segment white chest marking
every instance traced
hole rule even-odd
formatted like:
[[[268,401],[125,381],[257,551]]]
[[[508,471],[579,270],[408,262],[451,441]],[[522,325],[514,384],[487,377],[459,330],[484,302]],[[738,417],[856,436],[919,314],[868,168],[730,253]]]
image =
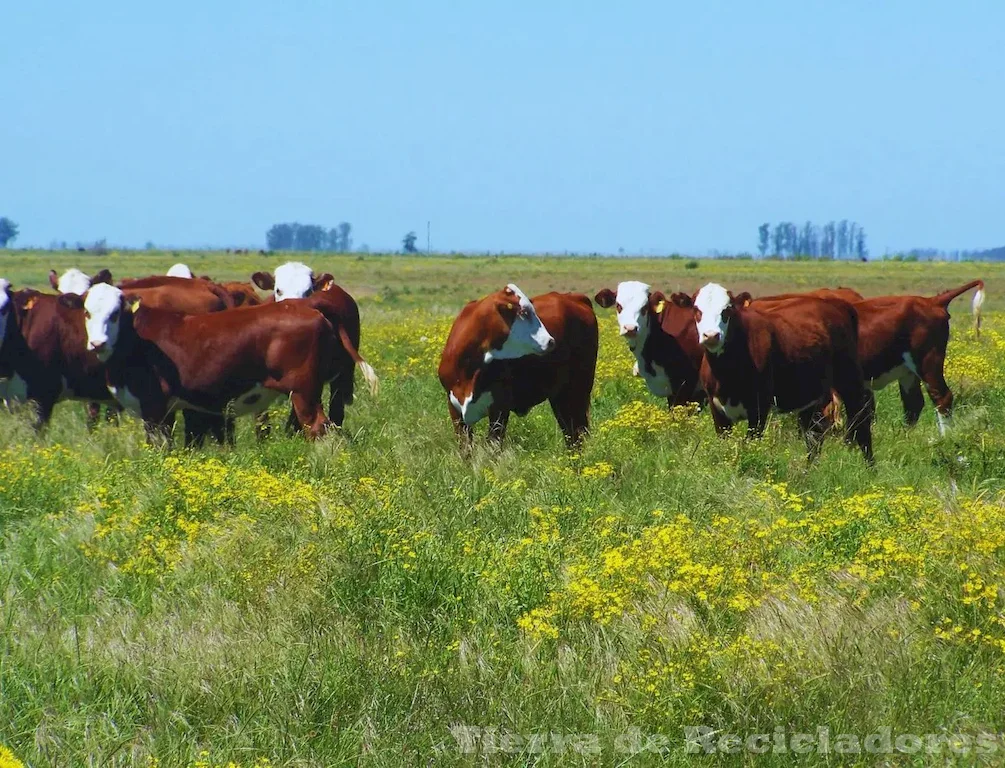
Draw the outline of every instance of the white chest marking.
[[[449,400],[457,410],[461,412],[462,419],[467,426],[471,426],[487,416],[488,411],[493,401],[491,393],[486,391],[481,394],[477,399],[473,400],[470,393],[463,402],[459,401],[452,391],[449,395]]]
[[[724,403],[716,397],[713,397],[713,405],[731,421],[734,422],[747,418],[747,412],[744,406],[740,403],[734,405],[728,402]]]
[[[138,416],[142,416],[141,409],[141,405],[140,400],[131,393],[127,386],[120,389],[115,387],[109,386],[109,391],[122,406],[126,410]]]
[[[664,368],[652,361],[647,367],[646,361],[642,358],[638,356],[636,365],[637,365],[638,374],[643,378],[649,390],[653,395],[663,397],[671,397],[674,393],[672,384]],[[653,372],[649,370],[650,365]]]

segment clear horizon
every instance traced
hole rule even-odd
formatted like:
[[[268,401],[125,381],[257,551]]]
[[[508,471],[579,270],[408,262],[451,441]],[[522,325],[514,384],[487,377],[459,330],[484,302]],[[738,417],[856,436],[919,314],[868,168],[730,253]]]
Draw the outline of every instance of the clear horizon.
[[[998,37],[1005,24],[1005,6],[983,0],[950,10],[936,3],[830,4],[774,0],[745,8],[718,1],[694,6],[639,0],[615,9],[564,2],[472,7],[443,2],[357,6],[310,2],[282,8],[260,0],[207,7],[189,0],[161,8],[111,0],[96,8],[67,3],[17,4],[6,10],[0,64],[5,84],[0,212],[20,224],[18,246],[97,241],[131,248],[265,247],[265,230],[274,223],[352,224],[354,244],[376,251],[397,250],[403,235],[413,229],[422,248],[430,220],[433,251],[665,254],[755,253],[760,223],[853,220],[864,226],[871,255],[923,247],[964,251],[1001,246],[1005,139],[1001,130],[1005,73]]]

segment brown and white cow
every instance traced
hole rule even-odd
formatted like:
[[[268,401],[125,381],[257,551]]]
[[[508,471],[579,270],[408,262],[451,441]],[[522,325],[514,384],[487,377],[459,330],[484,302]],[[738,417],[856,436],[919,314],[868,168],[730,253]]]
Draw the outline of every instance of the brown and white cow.
[[[595,295],[596,303],[603,308],[615,306],[620,334],[635,357],[637,370],[653,395],[666,398],[670,407],[690,402],[704,402],[705,394],[700,385],[699,372],[704,353],[699,342],[694,322],[690,296],[675,292],[668,300],[660,290],[654,292],[648,284],[636,281],[625,281],[618,284],[616,293],[607,287]]]
[[[144,300],[129,302],[123,290],[102,284],[91,289],[85,298],[87,346],[106,362],[108,388],[125,408],[143,417],[149,432],[169,433],[175,409],[184,408],[220,415],[260,414],[275,398],[288,394],[298,419],[312,439],[322,435],[327,424],[320,402],[321,388],[329,377],[337,341],[332,328],[322,314],[302,304],[271,304],[203,315],[187,315],[144,306]]]
[[[379,383],[375,372],[359,353],[361,326],[358,305],[351,295],[335,283],[332,274],[315,275],[311,268],[301,262],[288,262],[277,268],[274,275],[263,271],[253,273],[252,280],[259,288],[273,292],[271,299],[276,302],[302,301],[323,314],[332,325],[339,338],[343,352],[335,366],[333,378],[330,382],[329,419],[339,428],[343,424],[345,407],[354,401],[354,367],[358,366],[372,394],[377,394]],[[292,412],[288,426],[296,426]]]
[[[43,294],[33,290],[10,291],[8,281],[0,281],[3,285],[0,298],[0,378],[5,380],[3,395],[8,404],[31,402],[36,408],[35,429],[40,430],[48,424],[55,404],[63,400],[82,400],[89,403],[87,426],[92,429],[97,420],[100,403],[116,405],[106,386],[104,366],[93,353],[86,352],[82,297],[72,293],[59,296]]]
[[[973,302],[975,325],[979,332],[984,293],[984,281],[976,280],[933,297],[909,296],[888,296],[865,299],[854,304],[859,317],[859,357],[867,385],[874,390],[880,390],[894,381],[898,382],[906,424],[915,425],[924,407],[923,383],[935,408],[940,432],[944,433],[951,417],[954,396],[945,379],[944,366],[950,330],[948,306],[951,301],[967,291],[977,287]]]
[[[547,399],[570,448],[578,444],[587,431],[590,400],[595,373],[598,344],[598,326],[590,300],[582,294],[553,292],[530,299],[515,285],[511,284],[498,291],[464,306],[451,328],[439,365],[438,376],[447,394],[448,408],[455,430],[465,447],[471,443],[473,424],[488,417],[490,439],[502,441],[511,411],[523,416],[534,406]]]
[[[975,328],[979,334],[982,307],[985,297],[983,280],[974,280],[962,286],[931,297],[895,295],[865,299],[850,289],[815,291],[808,295],[833,296],[851,301],[859,317],[858,355],[867,387],[877,392],[894,381],[898,382],[906,423],[911,427],[917,422],[924,407],[923,383],[935,408],[940,432],[944,433],[952,413],[953,395],[944,377],[944,364],[949,337],[949,302],[966,292],[977,287],[972,304]],[[786,299],[805,294],[784,294],[779,296],[754,299],[755,303]]]
[[[871,420],[874,401],[864,383],[858,357],[858,317],[852,305],[842,299],[801,296],[762,303],[738,301],[723,287],[711,282],[698,291],[692,301],[696,330],[706,353],[701,368],[701,381],[708,395],[715,426],[720,433],[729,429],[737,420],[746,419],[750,436],[762,435],[769,412],[774,407],[783,412],[796,411],[811,461],[819,453],[822,436],[828,426],[822,411],[836,391],[844,403],[849,436],[854,438],[868,462],[872,462]]]
[[[89,288],[93,284],[113,282],[111,272],[107,269],[103,269],[94,275],[90,277],[77,268],[70,268],[59,277],[54,269],[49,271],[49,282],[52,288],[61,294],[70,294],[83,295]]]

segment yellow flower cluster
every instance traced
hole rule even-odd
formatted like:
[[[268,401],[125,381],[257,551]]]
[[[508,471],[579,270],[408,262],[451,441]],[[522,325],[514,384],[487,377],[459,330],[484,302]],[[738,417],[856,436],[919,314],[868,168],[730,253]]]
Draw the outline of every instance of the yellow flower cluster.
[[[696,412],[696,406],[677,406],[668,410],[662,402],[654,400],[645,401],[635,400],[619,407],[613,418],[601,423],[598,428],[598,434],[603,435],[618,431],[629,431],[637,433],[656,435],[664,433],[669,430],[678,428],[689,420]]]
[[[680,602],[696,610],[714,610],[739,617],[770,600],[788,601],[794,598],[815,604],[838,592],[859,603],[874,595],[919,595],[919,608],[934,595],[956,607],[950,635],[941,619],[935,631],[940,636],[964,637],[1005,651],[1005,602],[1002,598],[999,560],[1005,553],[1005,500],[961,497],[950,503],[908,488],[872,491],[819,501],[791,492],[785,483],[756,483],[749,495],[757,514],[717,515],[703,523],[681,514],[665,522],[654,513],[657,522],[634,535],[622,532],[611,535],[611,515],[597,520],[597,550],[570,560],[563,577],[544,603],[526,612],[518,625],[530,635],[553,637],[562,623],[586,621],[604,625],[618,619],[641,621],[642,627],[660,620],[651,613],[653,602]],[[948,606],[940,604],[930,610],[944,612]]]
[[[24,768],[24,764],[16,757],[11,750],[0,744],[0,768]]]
[[[273,764],[268,758],[263,757],[259,757],[250,762],[242,762],[228,761],[224,763],[211,760],[209,751],[205,751],[200,752],[198,757],[195,761],[188,764],[187,768],[272,768]],[[160,768],[161,764],[158,758],[153,757],[148,758],[147,768]]]

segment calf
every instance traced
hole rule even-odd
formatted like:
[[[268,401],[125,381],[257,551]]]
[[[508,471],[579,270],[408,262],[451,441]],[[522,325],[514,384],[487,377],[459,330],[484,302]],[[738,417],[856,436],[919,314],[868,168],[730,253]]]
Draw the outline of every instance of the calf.
[[[6,281],[0,281],[3,286],[0,296],[0,376],[7,380],[4,398],[9,402],[32,402],[36,409],[35,429],[40,430],[48,424],[55,404],[63,400],[83,400],[88,402],[88,427],[92,428],[97,421],[99,403],[115,404],[106,386],[104,366],[94,354],[85,350],[83,298],[75,294],[53,296],[30,290],[11,292]]]
[[[123,406],[144,418],[149,433],[159,431],[168,434],[175,409],[186,408],[218,415],[238,415],[263,412],[275,398],[288,394],[298,419],[313,439],[324,433],[326,422],[320,403],[322,385],[330,376],[336,338],[330,324],[320,313],[302,304],[271,304],[206,315],[187,315],[144,306],[144,300],[128,302],[122,290],[109,286],[95,286],[85,298],[87,344],[107,365],[107,385]]]
[[[605,309],[615,305],[620,333],[635,357],[638,375],[642,376],[650,392],[659,397],[666,397],[669,407],[690,402],[704,402],[705,394],[700,386],[699,371],[704,353],[699,343],[691,309],[690,297],[682,293],[673,293],[668,301],[661,291],[653,292],[649,285],[636,281],[626,281],[618,284],[616,293],[607,287],[595,295],[596,304]]]
[[[374,370],[359,354],[361,327],[358,306],[351,295],[335,283],[332,275],[327,273],[317,276],[310,267],[298,262],[289,262],[277,268],[274,276],[267,272],[255,272],[251,279],[260,289],[274,291],[271,300],[278,302],[300,300],[323,314],[337,331],[344,353],[336,363],[333,378],[330,382],[329,419],[337,426],[343,426],[345,406],[354,401],[354,367],[358,365],[372,395],[378,391],[379,383]],[[288,426],[295,426],[292,412]]]
[[[94,275],[89,277],[79,269],[71,268],[58,277],[56,270],[49,270],[49,282],[52,288],[61,294],[70,294],[83,295],[89,288],[93,284],[113,282],[111,272],[107,269],[103,269]]]
[[[569,448],[578,445],[588,429],[588,416],[598,348],[598,324],[589,299],[581,294],[547,293],[531,300],[512,283],[501,290],[464,306],[453,325],[440,360],[438,376],[447,394],[448,408],[453,425],[464,446],[470,445],[473,425],[488,416],[490,440],[502,441],[511,411],[524,416],[533,406],[548,400]]]
[[[736,301],[724,287],[710,282],[693,297],[693,314],[699,339],[706,352],[700,376],[712,406],[711,411],[717,431],[724,432],[740,419],[747,419],[749,436],[761,436],[772,405],[782,412],[796,411],[811,461],[818,455],[826,423],[823,410],[835,390],[844,403],[849,436],[855,439],[868,462],[872,462],[871,416],[874,402],[864,383],[857,353],[858,319],[853,305],[840,299],[803,296],[763,302]]]

